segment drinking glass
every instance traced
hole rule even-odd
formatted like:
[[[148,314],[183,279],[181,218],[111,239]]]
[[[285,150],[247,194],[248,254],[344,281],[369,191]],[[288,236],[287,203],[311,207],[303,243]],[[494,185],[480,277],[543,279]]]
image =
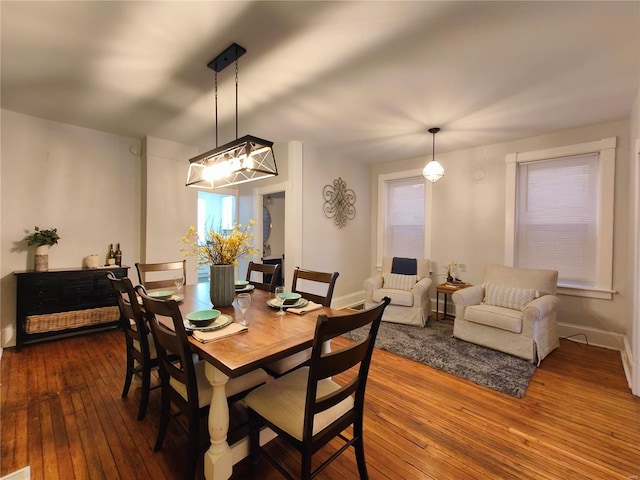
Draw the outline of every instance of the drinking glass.
[[[284,295],[286,292],[286,288],[283,286],[280,286],[276,287],[275,292],[276,297],[280,300],[280,309],[277,313],[277,315],[283,316],[286,312],[284,311],[283,306],[285,300]]]
[[[250,306],[251,302],[251,298],[250,294],[246,293],[240,293],[237,297],[237,304],[243,315],[243,319],[241,324],[247,327],[248,323],[245,315]]]
[[[182,274],[181,276],[174,279],[174,283],[178,291],[178,294],[180,294],[185,281],[184,277]]]

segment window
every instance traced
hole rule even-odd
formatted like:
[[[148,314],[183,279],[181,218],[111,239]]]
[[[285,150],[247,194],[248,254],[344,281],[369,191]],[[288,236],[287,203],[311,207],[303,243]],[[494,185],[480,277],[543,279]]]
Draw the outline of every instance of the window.
[[[197,226],[198,235],[201,242],[204,242],[205,236],[205,232],[210,229],[224,233],[230,231],[233,227],[234,220],[236,216],[235,210],[236,198],[234,194],[225,194],[202,191],[198,191]],[[207,266],[201,266],[198,271],[198,282],[208,281],[208,276],[209,272]]]
[[[601,298],[611,298],[612,289],[613,184],[615,160],[615,138],[594,142],[533,152],[507,155],[507,214],[505,263],[524,268],[536,268],[559,270],[558,284],[560,293]]]
[[[380,266],[383,256],[398,256],[414,258],[429,258],[429,247],[430,218],[428,206],[431,191],[420,170],[387,175],[379,175],[378,200],[378,262]]]

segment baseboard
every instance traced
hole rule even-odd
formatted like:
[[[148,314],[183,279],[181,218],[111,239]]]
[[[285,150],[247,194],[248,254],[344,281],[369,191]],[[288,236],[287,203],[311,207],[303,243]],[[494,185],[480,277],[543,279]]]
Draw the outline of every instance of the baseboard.
[[[620,352],[625,375],[630,389],[632,388],[632,377],[633,353],[627,336],[619,334],[573,324],[567,324],[558,322],[558,330],[560,337],[580,343],[587,343],[591,345],[616,350]]]
[[[342,309],[351,308],[363,304],[365,301],[366,295],[364,290],[362,290],[357,292],[339,297],[333,297],[331,307],[335,309]]]
[[[621,352],[623,366],[628,383],[630,389],[633,389],[633,371],[634,359],[632,350],[631,345],[627,336],[624,336],[624,348]]]
[[[621,334],[610,332],[574,324],[570,324],[558,322],[558,332],[560,337],[581,343],[587,343],[590,345],[602,347],[619,351],[624,351],[625,336]]]

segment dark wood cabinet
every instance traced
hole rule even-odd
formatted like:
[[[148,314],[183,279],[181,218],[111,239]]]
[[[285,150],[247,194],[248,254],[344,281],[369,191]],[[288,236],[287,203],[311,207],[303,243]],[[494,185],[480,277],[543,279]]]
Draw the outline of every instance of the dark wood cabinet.
[[[16,326],[16,345],[18,349],[24,344],[106,327],[118,326],[119,314],[115,294],[106,276],[107,272],[112,272],[118,277],[127,276],[129,266],[121,267],[90,269],[55,269],[44,272],[26,271],[14,272],[17,281]]]

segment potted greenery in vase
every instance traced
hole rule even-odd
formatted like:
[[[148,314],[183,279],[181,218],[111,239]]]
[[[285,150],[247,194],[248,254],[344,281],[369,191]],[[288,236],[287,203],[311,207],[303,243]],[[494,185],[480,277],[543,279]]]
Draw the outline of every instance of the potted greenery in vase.
[[[235,295],[235,268],[239,258],[254,255],[257,251],[252,244],[254,235],[249,231],[255,222],[251,220],[244,228],[239,224],[235,225],[229,230],[225,232],[208,229],[205,233],[203,242],[200,238],[196,229],[193,225],[182,240],[186,246],[182,249],[185,254],[194,256],[197,260],[199,266],[208,266],[210,270],[210,298],[213,305],[221,307],[231,305]]]
[[[29,246],[36,246],[34,267],[34,271],[48,271],[48,251],[49,247],[57,244],[60,238],[56,228],[44,230],[42,230],[37,226],[34,227],[34,232],[26,236],[24,240],[26,240]]]

